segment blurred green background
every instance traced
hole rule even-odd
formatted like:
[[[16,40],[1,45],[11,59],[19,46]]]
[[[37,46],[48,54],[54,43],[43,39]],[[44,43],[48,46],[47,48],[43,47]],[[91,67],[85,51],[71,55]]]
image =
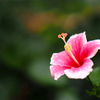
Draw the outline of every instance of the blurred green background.
[[[65,44],[61,40],[57,38],[58,34],[62,33],[63,32],[67,32],[68,36],[66,40],[73,34],[78,33],[85,31],[86,31],[87,38],[88,40],[99,39],[100,37],[100,0],[0,0],[0,100],[97,100],[96,97],[92,96],[88,96],[85,91],[86,90],[90,90],[91,92],[92,87],[91,85],[86,79],[82,80],[77,80],[69,79],[65,76],[63,76],[56,81],[51,77],[49,69],[50,64],[50,60],[52,53],[57,52],[63,51],[64,50],[63,45]],[[100,52],[98,52],[96,56],[92,59],[94,62],[94,68],[100,65]]]

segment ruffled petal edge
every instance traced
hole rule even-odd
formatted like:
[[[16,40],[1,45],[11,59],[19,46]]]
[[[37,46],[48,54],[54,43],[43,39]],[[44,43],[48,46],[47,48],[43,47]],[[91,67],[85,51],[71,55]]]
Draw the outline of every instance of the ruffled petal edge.
[[[79,68],[74,68],[74,67],[70,69],[64,70],[65,75],[69,78],[74,79],[83,79],[87,77],[93,69],[92,68],[93,64],[92,60],[88,59],[84,59],[84,61],[82,65],[83,66],[77,67]]]

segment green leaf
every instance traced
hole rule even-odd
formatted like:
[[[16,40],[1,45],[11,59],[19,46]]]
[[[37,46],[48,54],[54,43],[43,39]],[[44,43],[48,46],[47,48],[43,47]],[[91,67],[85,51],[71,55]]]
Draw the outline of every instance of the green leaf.
[[[85,90],[88,95],[95,95],[96,97],[96,89],[94,88],[93,87],[92,92],[90,92],[87,90]]]
[[[91,71],[91,74],[89,76],[92,83],[97,86],[100,86],[100,67],[96,67],[96,69],[95,67],[92,73]]]

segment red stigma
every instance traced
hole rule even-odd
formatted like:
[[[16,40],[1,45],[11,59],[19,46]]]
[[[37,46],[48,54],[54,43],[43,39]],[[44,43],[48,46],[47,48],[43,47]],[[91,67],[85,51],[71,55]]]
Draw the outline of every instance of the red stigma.
[[[67,33],[64,33],[63,37],[66,37],[67,35]]]
[[[60,35],[59,33],[58,38],[61,38],[61,34]]]
[[[62,33],[58,35],[58,38],[65,38],[67,35],[67,33]]]

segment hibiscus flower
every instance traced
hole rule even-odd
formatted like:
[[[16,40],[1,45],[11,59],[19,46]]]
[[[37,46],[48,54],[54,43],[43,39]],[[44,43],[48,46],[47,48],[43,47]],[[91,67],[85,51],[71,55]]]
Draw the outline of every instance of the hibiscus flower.
[[[83,79],[87,77],[93,69],[92,68],[92,67],[94,64],[92,60],[89,58],[92,58],[97,52],[99,48],[100,50],[100,42],[99,38],[98,40],[87,41],[89,42],[87,42],[86,36],[84,31],[83,33],[72,35],[66,43],[65,38],[67,35],[67,33],[63,33],[58,35],[58,38],[60,38],[64,41],[65,45],[64,46],[65,50],[61,52],[57,53],[53,53],[52,55],[50,65],[51,63],[50,70],[51,76],[56,80],[61,76],[65,74],[68,78],[77,79]]]

